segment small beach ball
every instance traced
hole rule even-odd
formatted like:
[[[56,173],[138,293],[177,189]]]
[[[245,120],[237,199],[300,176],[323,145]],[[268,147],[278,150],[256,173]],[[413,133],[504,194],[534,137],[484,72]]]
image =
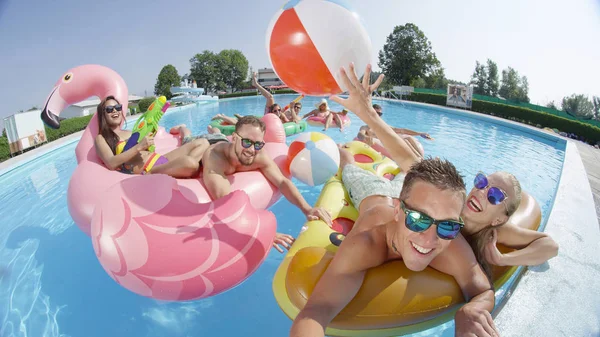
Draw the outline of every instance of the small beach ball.
[[[336,174],[339,168],[340,160],[339,150],[335,142],[328,136],[324,134],[316,132],[307,132],[299,135],[289,146],[288,154],[289,170],[292,176],[310,186],[317,186],[323,184]]]
[[[267,30],[266,39],[267,52],[274,70],[280,80],[292,89],[303,94],[317,96],[325,96],[342,93],[347,90],[341,79],[340,66],[348,70],[349,63],[354,62],[357,74],[360,78],[370,60],[372,52],[372,44],[358,14],[343,0],[290,0],[273,17]]]

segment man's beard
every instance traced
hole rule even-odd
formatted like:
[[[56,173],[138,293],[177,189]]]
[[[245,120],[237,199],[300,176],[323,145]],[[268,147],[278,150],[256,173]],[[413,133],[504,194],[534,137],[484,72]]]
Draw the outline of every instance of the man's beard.
[[[255,158],[255,156],[249,157],[243,155],[243,151],[239,152],[241,153],[236,153],[238,160],[241,164],[245,166],[249,166],[252,165]]]

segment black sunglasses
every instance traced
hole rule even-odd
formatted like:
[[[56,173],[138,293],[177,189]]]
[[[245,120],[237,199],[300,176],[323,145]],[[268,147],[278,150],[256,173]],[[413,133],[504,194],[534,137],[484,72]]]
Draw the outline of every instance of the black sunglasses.
[[[105,112],[107,113],[111,113],[115,110],[120,112],[121,110],[122,112],[122,104],[116,104],[118,105],[110,106],[105,106]]]
[[[249,148],[254,145],[254,149],[257,151],[261,150],[264,147],[265,143],[266,142],[255,141],[245,138],[244,138],[236,132],[236,133],[241,139],[241,144],[243,148]]]
[[[415,232],[423,232],[433,225],[437,225],[437,234],[439,238],[446,240],[451,240],[456,238],[464,224],[461,218],[459,216],[459,221],[449,220],[436,220],[424,213],[406,208],[405,202],[401,200],[400,204],[405,214],[405,224],[408,229]]]

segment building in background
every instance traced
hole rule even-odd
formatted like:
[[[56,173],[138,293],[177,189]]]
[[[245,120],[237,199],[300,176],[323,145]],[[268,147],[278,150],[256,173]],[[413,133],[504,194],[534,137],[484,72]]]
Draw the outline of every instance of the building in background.
[[[19,153],[29,148],[37,146],[47,141],[44,125],[40,117],[41,111],[40,109],[14,114],[3,119],[11,156],[16,153]]]
[[[271,86],[281,86],[285,84],[278,78],[278,77],[272,68],[264,68],[258,70],[257,80],[260,85],[266,88],[270,87]]]
[[[61,112],[60,117],[65,118],[81,117],[85,116],[92,115],[96,112],[97,105],[100,104],[100,99],[96,98],[92,98],[71,105]],[[144,97],[133,95],[129,95],[129,103],[138,103]]]

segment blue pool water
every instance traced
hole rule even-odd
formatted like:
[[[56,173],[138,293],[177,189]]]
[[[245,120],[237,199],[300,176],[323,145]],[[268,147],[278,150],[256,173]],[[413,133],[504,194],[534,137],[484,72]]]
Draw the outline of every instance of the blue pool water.
[[[69,336],[80,337],[134,336],[286,336],[292,323],[282,312],[274,299],[271,286],[273,276],[283,256],[273,249],[262,266],[242,284],[227,292],[207,299],[183,303],[168,303],[138,296],[119,286],[105,273],[96,258],[89,238],[74,225],[67,210],[66,195],[69,178],[76,166],[74,154],[75,142],[39,158],[0,176],[0,305],[0,336]],[[384,118],[389,124],[429,133],[436,141],[421,140],[427,155],[444,157],[452,161],[465,177],[468,189],[472,188],[472,179],[477,171],[492,172],[498,170],[506,170],[516,175],[525,190],[529,192],[540,202],[544,220],[548,217],[560,176],[564,154],[564,145],[505,126],[451,113],[444,109],[379,101],[384,110]],[[211,116],[218,113],[262,114],[265,102],[263,97],[248,97],[167,113],[161,122],[167,129],[183,122],[196,133],[204,132]],[[279,231],[297,235],[305,220],[299,210],[283,198],[270,209],[279,221]],[[334,128],[326,133],[337,142],[352,141],[362,123],[356,116],[351,116],[352,123],[343,133]],[[322,187],[311,187],[295,181],[308,203],[315,204]],[[303,99],[303,113],[310,111],[319,99],[308,97]],[[425,333],[433,335],[454,335],[451,323],[444,330]],[[275,96],[278,103],[285,105],[296,96]],[[332,102],[330,107],[336,112],[342,109]],[[311,127],[312,132],[321,128]]]

